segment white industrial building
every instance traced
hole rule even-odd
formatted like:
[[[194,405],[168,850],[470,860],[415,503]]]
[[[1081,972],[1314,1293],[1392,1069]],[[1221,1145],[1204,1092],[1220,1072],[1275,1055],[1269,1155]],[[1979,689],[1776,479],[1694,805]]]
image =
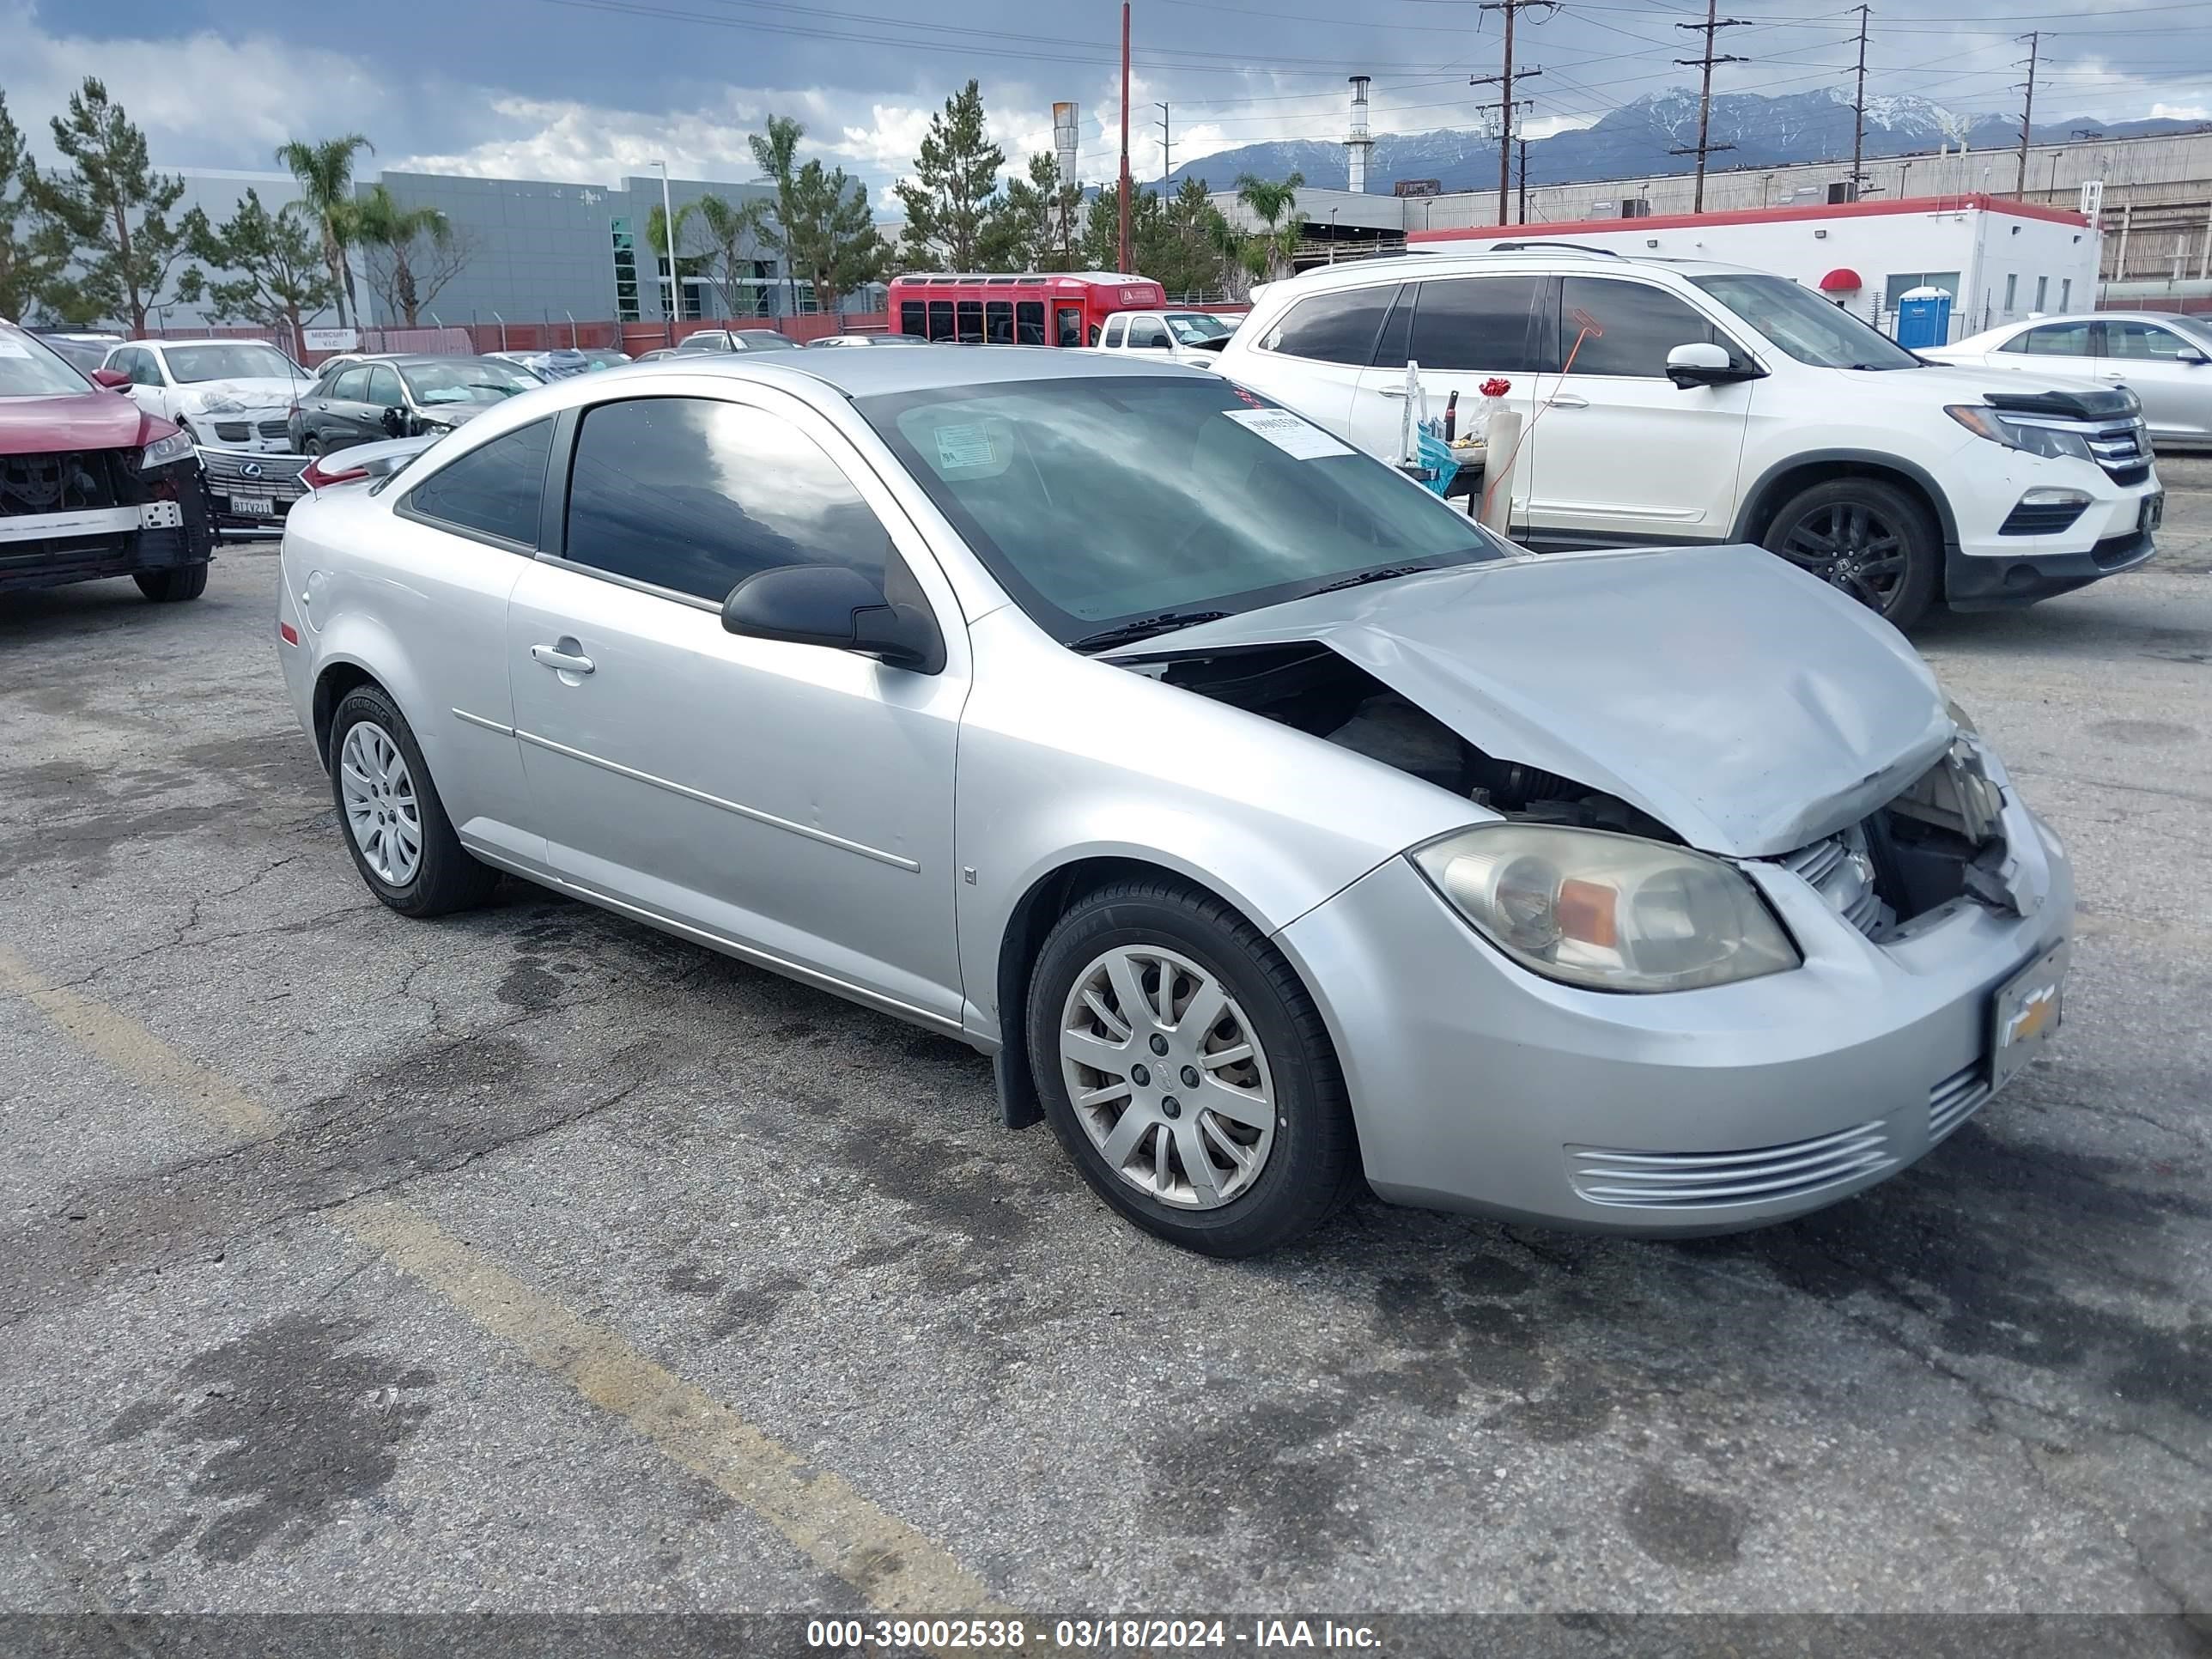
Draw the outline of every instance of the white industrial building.
[[[1410,232],[1411,248],[1473,252],[1504,241],[1565,241],[1639,257],[1713,260],[1780,274],[1817,290],[1880,328],[1890,329],[1901,296],[1923,285],[1952,295],[1950,337],[1955,339],[2037,313],[2061,312],[2094,304],[2100,259],[2099,234],[2089,216],[2080,211],[1976,195],[1960,198],[1874,201],[1535,225]]]

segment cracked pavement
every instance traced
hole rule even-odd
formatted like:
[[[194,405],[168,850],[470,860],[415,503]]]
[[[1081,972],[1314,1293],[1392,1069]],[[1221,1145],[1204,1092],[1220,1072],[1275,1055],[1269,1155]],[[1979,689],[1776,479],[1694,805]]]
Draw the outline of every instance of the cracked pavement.
[[[353,1200],[388,1194],[918,1528],[1008,1604],[1051,1610],[2171,1612],[2212,1607],[2212,460],[2160,463],[2173,492],[2163,556],[2149,568],[2022,613],[1936,619],[1917,641],[2069,845],[2083,896],[2066,1030],[2055,1051],[1916,1169],[1850,1203],[1765,1233],[1663,1245],[1576,1237],[1361,1204],[1316,1240],[1256,1265],[1199,1261],[1134,1234],[1088,1195],[1047,1133],[997,1127],[988,1063],[961,1047],[517,883],[481,913],[420,925],[386,912],[362,888],[274,664],[272,547],[227,547],[203,602],[150,607],[126,582],[0,599],[0,942],[56,985],[118,1009],[258,1103],[261,1127],[234,1135],[71,1045],[23,995],[0,1001],[0,1609],[855,1609],[855,1590],[331,1222]]]

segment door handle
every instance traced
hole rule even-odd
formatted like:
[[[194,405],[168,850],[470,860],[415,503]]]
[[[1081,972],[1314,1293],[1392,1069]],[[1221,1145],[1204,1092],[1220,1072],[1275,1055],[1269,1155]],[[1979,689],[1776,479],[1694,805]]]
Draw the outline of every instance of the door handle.
[[[1378,387],[1379,394],[1384,397],[1402,399],[1407,398],[1410,394],[1401,384],[1401,386]]]
[[[1577,409],[1589,407],[1588,399],[1575,394],[1565,393],[1554,395],[1546,399],[1547,406],[1566,409]]]
[[[540,643],[531,647],[531,653],[534,660],[548,668],[564,674],[587,675],[594,672],[594,664],[588,657],[555,646]],[[575,641],[565,639],[560,642],[561,646],[574,647]]]

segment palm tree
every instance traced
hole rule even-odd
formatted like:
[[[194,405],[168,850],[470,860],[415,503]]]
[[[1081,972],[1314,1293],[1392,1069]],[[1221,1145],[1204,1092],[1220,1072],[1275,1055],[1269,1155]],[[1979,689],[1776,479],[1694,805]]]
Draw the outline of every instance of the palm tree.
[[[1280,183],[1262,180],[1249,172],[1237,176],[1237,199],[1261,221],[1264,229],[1245,240],[1243,253],[1244,265],[1256,279],[1291,272],[1306,216],[1295,206],[1296,191],[1304,183],[1302,173],[1293,171]]]
[[[678,264],[697,264],[696,257],[686,251],[687,231],[694,217],[696,204],[688,202],[675,206],[672,234],[668,216],[659,205],[654,205],[649,212],[647,236],[657,267],[670,259],[672,248]],[[682,271],[672,268],[667,274],[668,287],[664,313],[672,323],[684,319]]]
[[[432,206],[405,208],[380,181],[352,206],[353,237],[365,246],[381,250],[388,267],[381,289],[389,307],[399,313],[409,328],[417,325],[419,306],[424,302],[414,264],[417,242],[426,238],[433,248],[442,251],[452,246],[453,233],[446,215]],[[372,288],[379,287],[379,270],[370,270]]]
[[[714,193],[706,193],[687,206],[686,212],[695,209],[707,247],[704,256],[722,298],[726,322],[733,316],[733,292],[750,272],[752,256],[747,247],[765,248],[774,245],[774,234],[769,228],[774,207],[764,197],[744,198],[733,204]]]
[[[794,221],[798,147],[805,130],[800,122],[789,116],[770,115],[764,134],[752,135],[748,141],[757,167],[775,185],[777,229],[763,226],[760,240],[765,247],[784,253],[790,282],[791,308],[794,316],[799,311],[795,268],[783,229]]]
[[[277,148],[274,159],[289,169],[301,185],[303,203],[308,213],[319,222],[324,260],[337,295],[340,326],[348,326],[347,307],[355,298],[354,282],[345,253],[354,237],[356,210],[352,189],[354,156],[359,149],[375,150],[365,136],[356,133],[318,143],[293,140]]]

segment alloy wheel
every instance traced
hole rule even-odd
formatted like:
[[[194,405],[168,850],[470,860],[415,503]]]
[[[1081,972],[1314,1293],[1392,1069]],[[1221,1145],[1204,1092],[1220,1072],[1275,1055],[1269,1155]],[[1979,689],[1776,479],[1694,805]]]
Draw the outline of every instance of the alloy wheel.
[[[404,887],[421,867],[423,838],[420,805],[406,760],[391,734],[373,720],[359,720],[347,730],[339,754],[339,786],[349,834],[374,875],[390,886]]]
[[[1888,611],[1908,574],[1905,542],[1900,527],[1890,523],[1879,510],[1864,504],[1845,501],[1816,507],[1801,516],[1781,538],[1774,550],[1795,565],[1845,592],[1881,613]]]
[[[1258,1179],[1273,1146],[1276,1119],[1274,1089],[1266,1054],[1243,1012],[1216,976],[1182,955],[1155,946],[1123,946],[1098,955],[1076,978],[1062,1006],[1059,1054],[1069,1101],[1088,1138],[1121,1181],[1163,1204],[1186,1209],[1213,1209],[1234,1201]]]

